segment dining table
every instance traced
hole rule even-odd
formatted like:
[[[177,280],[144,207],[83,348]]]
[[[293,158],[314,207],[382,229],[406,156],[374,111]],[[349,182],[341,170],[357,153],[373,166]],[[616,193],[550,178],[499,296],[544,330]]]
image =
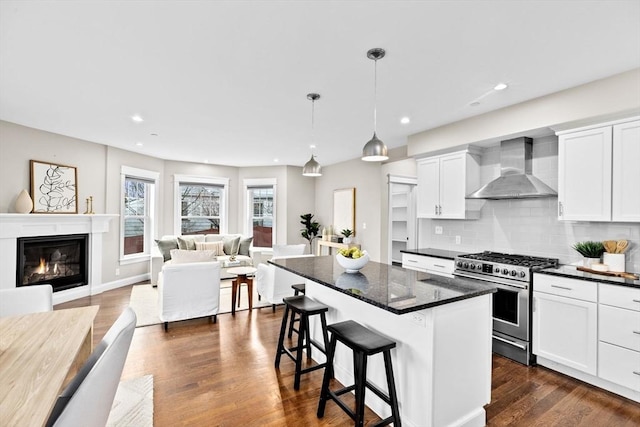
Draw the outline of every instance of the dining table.
[[[93,323],[98,311],[99,306],[87,306],[0,318],[0,426],[41,426],[45,425],[60,393],[78,371],[91,354],[93,337]]]

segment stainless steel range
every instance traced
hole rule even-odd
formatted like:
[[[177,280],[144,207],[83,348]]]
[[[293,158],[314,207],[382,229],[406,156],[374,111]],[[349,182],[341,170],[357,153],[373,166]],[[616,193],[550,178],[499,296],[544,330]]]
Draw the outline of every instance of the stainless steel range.
[[[558,259],[542,258],[485,251],[481,253],[461,255],[455,258],[455,266],[454,275],[482,280],[497,286],[498,290],[493,296],[493,351],[526,365],[535,364],[535,357],[531,352],[531,338],[532,334],[531,315],[532,285],[533,271],[539,269],[558,266]]]

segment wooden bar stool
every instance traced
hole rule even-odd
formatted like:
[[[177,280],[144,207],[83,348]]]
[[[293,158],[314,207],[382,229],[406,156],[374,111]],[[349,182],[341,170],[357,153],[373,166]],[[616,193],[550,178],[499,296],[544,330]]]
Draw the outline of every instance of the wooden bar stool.
[[[292,338],[292,334],[294,331],[298,334],[298,330],[294,328],[294,323],[299,322],[299,318],[293,310],[291,313],[290,321],[289,325],[288,338]],[[297,296],[301,294],[305,296],[305,284],[303,283],[301,284],[295,284],[291,286],[294,291],[294,296]]]
[[[391,407],[392,415],[374,425],[383,426],[393,422],[394,426],[400,427],[401,424],[392,366],[390,350],[395,347],[396,343],[376,333],[353,321],[346,321],[330,325],[326,328],[332,333],[327,353],[327,359],[317,414],[318,419],[323,417],[327,400],[332,399],[354,420],[356,426],[364,426],[365,391],[367,387]],[[333,391],[329,389],[329,382],[333,375],[333,361],[337,340],[353,350],[355,384]],[[366,380],[367,357],[381,352],[383,353],[388,389],[388,395],[371,383]],[[355,390],[355,410],[354,412],[338,397],[343,394]]]
[[[295,363],[295,369],[294,390],[299,389],[301,375],[315,370],[324,368],[326,363],[302,369],[302,352],[306,347],[307,358],[311,358],[311,344],[325,354],[328,346],[328,337],[325,313],[329,310],[327,306],[317,302],[303,295],[284,298],[283,300],[285,307],[279,338],[275,362],[276,369],[279,368],[280,361],[282,353],[288,355]],[[285,347],[284,342],[288,320],[289,311],[299,314],[299,323],[297,345],[294,347]],[[311,338],[309,332],[309,316],[320,315],[324,345],[322,346]],[[296,352],[295,357],[293,352]]]

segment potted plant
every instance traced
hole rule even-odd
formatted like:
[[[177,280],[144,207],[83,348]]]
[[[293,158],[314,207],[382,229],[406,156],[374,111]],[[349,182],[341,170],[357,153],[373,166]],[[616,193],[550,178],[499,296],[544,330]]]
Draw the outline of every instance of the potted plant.
[[[305,227],[301,229],[301,236],[309,241],[310,249],[310,253],[313,254],[313,248],[312,243],[314,239],[318,236],[320,225],[318,222],[312,220],[314,214],[308,213],[306,214],[300,215],[301,220],[300,222]]]
[[[353,235],[353,231],[349,229],[343,229],[340,233],[344,236],[343,243],[348,244],[352,243],[351,242],[351,236]]]
[[[590,241],[576,242],[572,247],[584,257],[583,264],[586,267],[591,268],[592,263],[598,263],[604,251],[604,246],[602,242]]]

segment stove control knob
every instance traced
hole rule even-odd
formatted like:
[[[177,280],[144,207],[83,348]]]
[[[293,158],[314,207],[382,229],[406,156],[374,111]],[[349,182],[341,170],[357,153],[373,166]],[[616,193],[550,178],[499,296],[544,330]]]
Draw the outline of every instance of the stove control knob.
[[[469,264],[469,268],[472,270],[475,270],[475,264],[471,264],[473,263]]]
[[[462,261],[457,261],[456,264],[457,267],[462,267],[463,264]]]
[[[468,268],[469,266],[470,265],[466,262],[464,262],[463,265],[464,268]]]
[[[506,268],[504,268],[503,270],[502,268],[502,273],[503,275],[507,275],[509,272],[510,271]]]
[[[517,273],[516,270],[511,270],[510,273],[511,276],[516,276]]]
[[[476,267],[477,270],[480,271],[482,270],[482,264],[477,264]]]
[[[525,271],[520,271],[519,273],[519,277],[524,278],[525,278],[526,274]]]

